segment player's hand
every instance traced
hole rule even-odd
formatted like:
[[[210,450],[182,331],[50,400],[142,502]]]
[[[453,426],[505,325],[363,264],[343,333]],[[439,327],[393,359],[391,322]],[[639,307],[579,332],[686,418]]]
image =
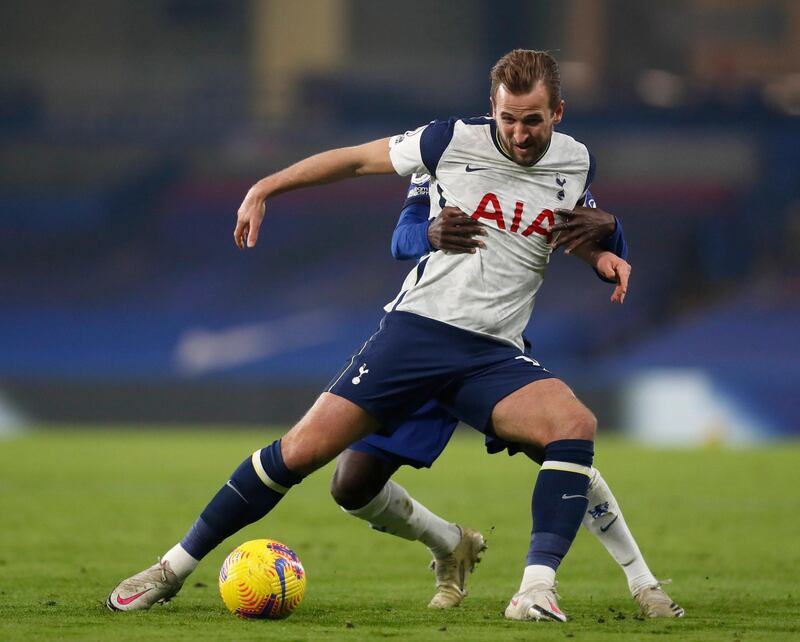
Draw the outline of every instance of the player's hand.
[[[430,224],[428,228],[428,241],[432,248],[452,253],[474,253],[480,248],[485,248],[484,242],[474,237],[487,235],[483,225],[456,207],[446,206]]]
[[[616,282],[616,285],[610,299],[612,303],[617,303],[622,304],[627,293],[629,278],[632,269],[629,263],[610,252],[604,252],[597,261],[595,268],[603,277]]]
[[[579,206],[571,210],[561,209],[556,210],[555,213],[563,218],[563,222],[553,225],[549,229],[552,235],[552,239],[549,245],[554,249],[565,246],[565,253],[569,254],[578,247],[588,242],[601,240],[614,233],[616,222],[614,216],[598,208]]]
[[[250,248],[256,245],[261,224],[265,215],[265,197],[254,187],[249,190],[238,211],[237,216],[237,221],[234,232],[234,240],[236,245],[241,249]]]

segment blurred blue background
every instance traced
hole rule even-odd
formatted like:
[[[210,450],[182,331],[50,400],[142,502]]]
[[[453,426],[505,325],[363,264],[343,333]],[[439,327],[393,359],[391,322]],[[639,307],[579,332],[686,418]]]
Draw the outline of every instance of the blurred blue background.
[[[388,242],[405,195],[406,178],[371,178],[277,197],[271,204],[258,250],[240,254],[231,242],[236,210],[249,184],[310,153],[402,132],[439,117],[482,115],[488,110],[488,71],[497,58],[514,47],[549,49],[560,59],[567,110],[560,129],[587,143],[599,162],[593,191],[600,206],[622,218],[634,268],[630,293],[621,309],[607,302],[611,291],[573,258],[555,255],[528,333],[538,359],[567,380],[598,414],[601,424],[662,442],[745,441],[800,433],[800,5],[791,0],[640,0],[490,1],[222,0],[5,1],[0,7],[0,306],[0,425],[8,429],[26,422],[287,422],[296,418],[375,325],[411,265],[391,259]]]

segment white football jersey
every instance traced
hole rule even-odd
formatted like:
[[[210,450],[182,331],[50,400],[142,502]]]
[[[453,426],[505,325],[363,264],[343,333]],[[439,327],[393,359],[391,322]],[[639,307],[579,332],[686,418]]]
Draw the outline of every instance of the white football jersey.
[[[556,222],[555,209],[572,209],[585,194],[594,173],[593,159],[584,144],[555,131],[548,149],[534,166],[524,167],[511,160],[499,143],[495,121],[489,117],[438,121],[390,139],[390,158],[399,175],[430,174],[431,218],[436,217],[445,205],[454,206],[483,223],[489,235],[482,238],[487,247],[472,254],[449,254],[441,251],[433,252],[421,260],[409,274],[396,298],[385,309],[407,311],[513,344],[523,350],[522,333],[528,323],[550,256],[548,227]]]

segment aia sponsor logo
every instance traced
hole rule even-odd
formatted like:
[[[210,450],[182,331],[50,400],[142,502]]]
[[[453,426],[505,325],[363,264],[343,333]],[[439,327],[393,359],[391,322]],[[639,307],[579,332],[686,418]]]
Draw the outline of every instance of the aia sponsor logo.
[[[493,220],[499,230],[507,230],[512,233],[519,233],[523,236],[528,236],[534,233],[543,236],[549,243],[552,238],[548,228],[555,224],[555,216],[553,211],[549,209],[542,210],[535,219],[521,230],[525,204],[521,201],[516,201],[510,225],[507,229],[504,213],[498,198],[494,193],[490,192],[484,195],[475,211],[470,216],[476,220],[484,219]]]

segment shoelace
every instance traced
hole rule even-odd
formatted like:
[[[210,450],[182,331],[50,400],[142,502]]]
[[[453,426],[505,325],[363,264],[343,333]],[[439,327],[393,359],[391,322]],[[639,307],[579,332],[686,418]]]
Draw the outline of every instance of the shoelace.
[[[163,560],[159,557],[157,558],[159,567],[161,572],[161,581],[167,583],[167,573],[169,562],[165,560]]]

